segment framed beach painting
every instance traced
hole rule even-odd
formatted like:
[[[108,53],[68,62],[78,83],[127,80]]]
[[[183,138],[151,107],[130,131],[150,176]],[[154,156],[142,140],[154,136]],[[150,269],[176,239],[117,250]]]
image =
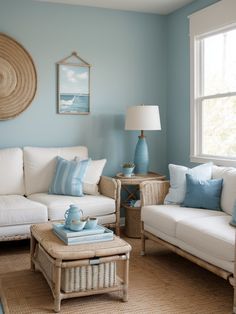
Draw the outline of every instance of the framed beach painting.
[[[58,101],[58,114],[89,114],[90,110],[90,64],[89,64],[78,56],[76,52],[73,52],[70,56],[58,62],[57,63],[57,87],[58,93],[57,97]]]

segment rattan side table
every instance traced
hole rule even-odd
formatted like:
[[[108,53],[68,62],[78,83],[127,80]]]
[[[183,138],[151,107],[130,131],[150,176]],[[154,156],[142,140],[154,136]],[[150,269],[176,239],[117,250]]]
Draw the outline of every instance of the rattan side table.
[[[150,172],[145,175],[134,175],[130,177],[126,177],[121,173],[116,174],[116,179],[120,180],[122,190],[126,192],[126,198],[122,201],[121,205],[125,210],[125,233],[128,237],[135,238],[141,238],[141,216],[140,218],[141,211],[141,207],[130,206],[129,201],[132,200],[137,200],[140,184],[145,181],[156,180],[165,180],[165,176],[154,172]]]

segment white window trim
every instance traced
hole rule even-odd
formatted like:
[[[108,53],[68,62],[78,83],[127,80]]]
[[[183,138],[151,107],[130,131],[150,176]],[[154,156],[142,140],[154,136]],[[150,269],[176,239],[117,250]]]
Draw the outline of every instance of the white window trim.
[[[198,39],[204,38],[210,35],[216,34],[236,27],[236,0],[224,0],[212,5],[189,16],[190,26],[190,162],[204,163],[212,160],[216,165],[231,166],[236,166],[236,158],[230,158],[200,154],[201,140],[201,128],[199,128],[201,116],[198,111],[201,110],[200,102],[204,99],[218,98],[219,97],[236,95],[236,92],[213,95],[203,97],[199,97],[201,90],[201,86],[197,86],[197,74],[202,75],[203,71],[199,61],[195,59],[199,56],[198,52],[200,48]],[[197,65],[200,65],[201,69],[197,69]]]

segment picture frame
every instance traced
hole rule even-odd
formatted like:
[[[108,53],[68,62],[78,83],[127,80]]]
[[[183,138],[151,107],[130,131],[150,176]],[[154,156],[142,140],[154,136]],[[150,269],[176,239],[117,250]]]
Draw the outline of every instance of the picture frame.
[[[60,114],[72,114],[85,115],[90,113],[90,69],[91,65],[81,58],[75,51],[71,55],[57,62],[57,112]]]

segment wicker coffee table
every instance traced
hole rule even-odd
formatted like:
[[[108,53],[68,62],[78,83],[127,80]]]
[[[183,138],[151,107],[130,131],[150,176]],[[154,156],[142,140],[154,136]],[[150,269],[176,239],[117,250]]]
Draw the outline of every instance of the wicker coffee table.
[[[129,254],[132,248],[128,243],[116,236],[110,241],[87,244],[82,244],[67,246],[53,232],[51,223],[31,225],[31,270],[37,269],[41,271],[46,279],[51,289],[54,299],[54,311],[59,312],[62,299],[78,297],[116,291],[123,291],[122,300],[127,301],[128,297]],[[122,262],[123,266],[123,273],[122,278],[118,278],[116,270],[118,261]]]

